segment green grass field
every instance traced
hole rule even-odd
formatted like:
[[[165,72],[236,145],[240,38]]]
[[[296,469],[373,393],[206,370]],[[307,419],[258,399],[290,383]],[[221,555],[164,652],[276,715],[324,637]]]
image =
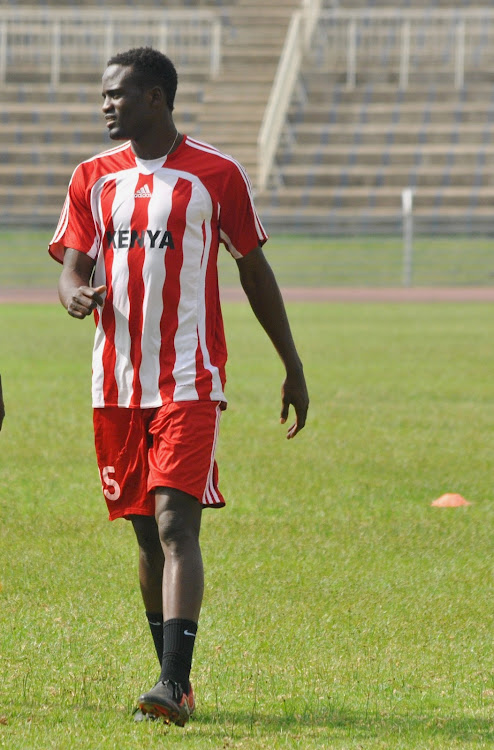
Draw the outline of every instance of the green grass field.
[[[494,417],[494,358],[492,309],[487,305],[290,304],[289,314],[305,365],[312,398],[308,427],[293,442],[284,440],[285,427],[278,425],[281,366],[246,304],[224,305],[230,352],[229,407],[223,419],[218,458],[227,509],[205,513],[202,536],[207,580],[193,675],[198,703],[197,714],[184,730],[130,721],[135,698],[157,678],[157,664],[141,605],[136,573],[137,555],[131,529],[125,522],[107,523],[92,447],[89,382],[92,323],[72,320],[57,306],[0,306],[0,352],[7,413],[0,440],[0,744],[10,750],[102,750],[173,747],[257,750],[291,748],[446,750],[491,747],[494,740],[493,591],[492,565]],[[432,509],[430,501],[447,491],[462,493],[473,505],[456,509]]]
[[[269,238],[265,251],[281,286],[401,286],[403,277],[403,242],[400,236],[377,237],[367,236],[349,238],[308,237],[276,234]],[[417,236],[415,240],[412,281],[416,286],[452,285],[492,285],[494,278],[494,263],[491,238],[470,236],[430,237]],[[47,260],[46,247],[52,235],[49,231],[0,231],[0,288],[33,287],[51,287],[55,285],[60,270],[57,263]],[[220,253],[220,279],[223,285],[231,286],[238,285],[237,267],[225,250]]]

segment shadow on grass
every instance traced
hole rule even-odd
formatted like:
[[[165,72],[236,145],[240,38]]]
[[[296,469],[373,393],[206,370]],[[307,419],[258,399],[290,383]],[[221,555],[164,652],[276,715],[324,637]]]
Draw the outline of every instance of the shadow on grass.
[[[293,733],[313,733],[319,736],[327,734],[335,738],[341,733],[342,738],[350,735],[364,739],[384,737],[398,734],[404,738],[408,735],[421,735],[425,738],[436,737],[445,741],[469,742],[478,741],[494,743],[494,722],[487,719],[473,717],[386,713],[371,711],[363,713],[342,709],[323,712],[277,716],[254,711],[253,713],[228,711],[199,712],[195,721],[207,726],[217,725],[223,735],[229,729],[233,735],[250,733],[271,735]]]
[[[182,735],[184,741],[196,739],[198,732],[210,737],[240,739],[250,736],[275,741],[277,736],[290,736],[302,739],[344,741],[350,738],[364,741],[377,740],[382,742],[397,735],[406,742],[422,741],[431,743],[436,739],[439,747],[470,743],[481,743],[486,746],[494,745],[494,722],[486,718],[409,713],[405,714],[378,711],[358,712],[343,708],[279,715],[264,713],[258,710],[246,711],[208,710],[199,708],[189,726],[196,731]],[[59,710],[54,710],[48,721],[72,724],[77,716],[78,725],[82,724],[84,714],[91,714],[94,721],[107,723],[112,714],[116,725],[127,722],[132,723],[132,712],[126,707],[113,711],[90,702],[78,702]],[[4,705],[0,712],[7,728],[33,721],[39,723],[39,705],[33,702]],[[168,733],[176,729],[157,722],[154,726],[157,732]]]

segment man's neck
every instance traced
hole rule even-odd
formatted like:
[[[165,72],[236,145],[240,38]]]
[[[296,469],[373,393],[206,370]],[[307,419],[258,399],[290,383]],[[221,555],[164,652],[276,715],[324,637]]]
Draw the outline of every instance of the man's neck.
[[[131,141],[132,150],[137,157],[144,160],[152,160],[167,156],[175,150],[181,141],[181,136],[175,127],[171,130],[167,130],[166,134],[159,133],[157,137],[153,139],[146,138],[145,142],[132,140]]]

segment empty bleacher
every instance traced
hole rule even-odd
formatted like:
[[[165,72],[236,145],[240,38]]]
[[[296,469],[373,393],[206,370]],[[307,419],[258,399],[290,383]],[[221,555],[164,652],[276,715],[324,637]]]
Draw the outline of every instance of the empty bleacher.
[[[484,230],[492,225],[494,146],[494,17],[491,4],[480,7],[465,3],[468,15],[461,15],[458,4],[429,2],[399,3],[384,10],[379,3],[337,2],[318,24],[303,65],[268,189],[257,199],[267,222],[317,231],[399,231],[401,220],[401,193],[404,188],[413,187],[415,216],[429,231]],[[408,58],[403,53],[404,33],[408,47]]]
[[[111,52],[137,44],[149,43],[165,49],[178,65],[179,85],[174,116],[181,131],[215,144],[240,159],[251,172],[255,174],[257,135],[291,13],[299,0],[289,0],[285,3],[238,0],[226,3],[219,0],[193,0],[166,8],[166,16],[178,15],[170,21],[164,45],[160,45],[160,32],[156,23],[144,34],[132,37],[137,23],[148,15],[156,19],[156,4],[152,2],[122,4],[111,0],[97,4],[84,3],[84,10],[95,11],[100,17],[99,28],[91,30],[101,45],[90,45],[91,55],[85,53],[87,37],[73,34],[71,44],[64,43],[62,23],[60,62],[54,71],[50,46],[46,42],[46,33],[35,39],[33,28],[40,26],[43,9],[38,5],[33,13],[24,3],[2,3],[13,14],[36,16],[37,24],[31,24],[30,37],[19,37],[17,51],[12,43],[3,73],[4,82],[0,94],[1,109],[0,120],[0,218],[4,224],[13,222],[52,223],[57,219],[72,170],[78,162],[111,145],[105,130],[100,110],[100,81],[105,62]],[[198,33],[193,29],[200,13],[210,14],[221,24],[221,55],[219,70],[213,70],[208,56],[207,31],[204,25]],[[46,3],[47,15],[59,5],[61,17],[76,18],[81,9],[78,3]],[[185,11],[190,13],[189,41],[183,38],[185,23],[179,20]],[[108,27],[117,10],[119,22],[108,35]]]
[[[457,227],[483,229],[492,225],[491,207],[494,196],[494,13],[490,2],[449,3],[444,0],[402,0],[390,6],[377,0],[325,0],[310,46],[305,55],[267,188],[258,192],[257,203],[267,228],[335,232],[352,230],[397,231],[401,222],[401,190],[413,187],[415,214],[435,232]],[[11,43],[9,55],[0,58],[0,74],[5,82],[0,90],[0,217],[3,222],[52,223],[56,220],[74,164],[111,145],[100,115],[99,79],[110,50],[148,42],[163,47],[178,64],[179,80],[175,116],[179,129],[230,152],[245,165],[255,183],[258,171],[258,136],[292,12],[302,7],[300,0],[185,0],[165,9],[167,14],[190,12],[197,29],[173,21],[161,32],[156,21],[144,32],[135,30],[144,17],[163,16],[163,5],[155,0],[85,2],[83,8],[100,14],[99,28],[90,31],[101,43],[87,45],[88,25],[60,46],[59,62],[54,67],[51,47],[33,36],[43,12],[58,8],[63,17],[81,12],[81,3],[46,2],[30,9],[24,2],[0,2],[0,9],[34,18],[30,38],[18,37],[17,53]],[[212,65],[206,27],[198,28],[200,14],[209,14],[221,24],[221,55],[218,69]],[[120,23],[108,23],[116,12]]]

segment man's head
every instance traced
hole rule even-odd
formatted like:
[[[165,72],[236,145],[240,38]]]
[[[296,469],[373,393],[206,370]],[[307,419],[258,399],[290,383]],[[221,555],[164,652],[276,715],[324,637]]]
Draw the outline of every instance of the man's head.
[[[117,53],[108,60],[107,66],[116,65],[132,68],[136,83],[144,90],[158,85],[163,89],[168,107],[173,112],[177,86],[177,72],[171,60],[164,54],[150,47],[132,48],[125,52]]]
[[[127,139],[138,141],[143,138],[165,118],[170,123],[177,86],[177,74],[173,63],[163,54],[151,48],[137,48],[114,55],[109,61],[102,79],[103,110],[111,138],[116,140]]]

